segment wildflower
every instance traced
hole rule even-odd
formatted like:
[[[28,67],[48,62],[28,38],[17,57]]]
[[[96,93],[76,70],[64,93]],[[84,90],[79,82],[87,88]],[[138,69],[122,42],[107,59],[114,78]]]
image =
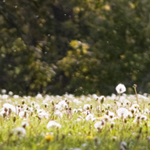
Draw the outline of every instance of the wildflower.
[[[96,122],[94,125],[95,128],[98,129],[102,129],[105,125],[105,121],[103,120]]]
[[[123,141],[122,141],[120,145],[120,150],[127,150],[127,143]]]
[[[20,111],[19,116],[21,118],[28,118],[29,114],[25,111]]]
[[[38,117],[41,119],[44,118],[48,119],[49,118],[49,114],[44,111],[42,111],[38,113]]]
[[[57,109],[54,113],[54,116],[55,114],[58,118],[62,118],[63,116],[63,114],[58,110]]]
[[[147,108],[145,108],[144,111],[146,114],[149,114],[149,109]]]
[[[25,136],[26,134],[26,130],[22,127],[19,127],[15,128],[12,130],[13,134],[17,135],[18,136]]]
[[[11,91],[10,90],[8,94],[11,96],[13,95],[13,92]]]
[[[150,136],[147,136],[147,140],[150,141]]]
[[[141,115],[140,119],[141,117],[141,121],[146,121],[147,120],[147,116],[143,115]]]
[[[3,104],[3,108],[9,110],[9,109],[13,112],[15,113],[16,111],[15,106],[12,105],[8,103],[4,103],[6,104]]]
[[[111,108],[111,105],[109,104],[107,104],[106,108],[109,109]]]
[[[91,100],[90,96],[89,98],[88,96],[87,101],[90,102]]]
[[[47,127],[48,129],[52,127],[56,127],[61,128],[61,125],[60,124],[55,122],[56,121],[49,121],[47,125]]]
[[[113,141],[116,141],[117,139],[116,135],[115,137],[114,135],[112,138]]]
[[[96,146],[99,146],[101,143],[101,141],[99,137],[94,137],[94,141]]]
[[[41,93],[37,94],[35,98],[38,99],[42,99],[44,97],[40,94]]]
[[[2,91],[0,91],[4,94],[6,94],[7,90],[6,92],[6,89],[2,89]]]
[[[87,136],[86,139],[93,139],[93,136]]]
[[[35,101],[32,101],[31,104],[31,106],[34,106],[35,105]]]
[[[77,109],[73,109],[72,113],[73,111],[73,114],[78,112],[78,110]]]
[[[98,97],[96,94],[93,94],[92,97],[96,100]]]
[[[9,95],[6,94],[2,95],[1,99],[2,98],[4,100],[8,99]]]
[[[116,86],[116,90],[118,94],[124,93],[126,91],[126,87],[122,84],[121,83]]]
[[[104,97],[103,95],[98,98],[98,99],[101,104],[103,104],[106,98],[105,99],[105,95]]]
[[[0,113],[0,115],[4,118],[5,118],[7,114],[6,115],[7,111],[6,113],[3,109]]]
[[[74,150],[82,150],[79,148],[73,148],[75,149],[71,149]]]
[[[21,96],[17,95],[14,95],[13,98],[15,99],[17,99]]]
[[[13,118],[13,122],[17,121],[16,120],[16,115],[14,115]]]
[[[133,115],[134,114],[137,112],[137,111],[138,110],[133,107],[130,107],[129,109]]]
[[[24,121],[21,123],[21,124],[24,129],[26,127],[29,126],[29,123]]]
[[[90,114],[88,115],[87,115],[85,119],[88,121],[93,119],[95,117],[91,114]]]
[[[57,104],[59,105],[61,109],[68,108],[68,106],[66,102],[65,101],[61,101]]]
[[[111,122],[111,128],[113,128],[115,124],[114,122]]]
[[[61,110],[62,109],[60,105],[56,104],[55,106],[54,104],[55,110]]]
[[[85,110],[89,110],[90,109],[90,105],[89,104],[85,104],[83,108]]]
[[[46,140],[48,141],[52,141],[54,137],[53,135],[49,134],[48,133],[45,137]]]
[[[22,105],[26,104],[25,103],[25,99],[22,100]]]
[[[110,121],[110,117],[107,115],[105,115],[100,118],[102,119],[106,122]]]
[[[48,108],[49,104],[48,106],[48,103],[43,103],[44,107],[47,108]]]
[[[77,111],[78,113],[82,112],[82,109],[80,107]]]
[[[84,143],[80,146],[85,147],[88,145],[85,143]]]
[[[40,109],[40,105],[36,103],[35,103],[34,107],[37,109]]]
[[[111,119],[114,118],[115,114],[114,113],[109,111],[109,114],[108,115]]]
[[[133,123],[138,122],[136,123],[140,123],[141,119],[141,116],[137,115],[135,119],[134,118]]]
[[[117,115],[120,117],[126,118],[127,117],[130,115],[133,115],[129,113],[131,112],[128,111],[128,109],[124,108],[119,108],[117,111]]]
[[[138,104],[133,104],[132,107],[136,108],[134,109],[139,109],[139,105]]]
[[[77,99],[74,99],[73,102],[77,104],[77,105],[83,103]]]
[[[77,122],[80,122],[82,119],[81,118],[77,118]]]

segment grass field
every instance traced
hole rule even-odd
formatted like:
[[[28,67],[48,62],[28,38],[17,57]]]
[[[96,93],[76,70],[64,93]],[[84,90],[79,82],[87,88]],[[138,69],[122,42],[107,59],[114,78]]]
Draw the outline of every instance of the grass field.
[[[4,92],[0,96],[0,134],[0,150],[6,149],[7,150],[25,150],[27,149],[34,150],[38,149],[43,150],[128,150],[150,150],[150,120],[149,122],[150,115],[150,98],[148,94],[140,95],[130,95],[122,94],[126,91],[121,86],[118,92],[116,88],[118,94],[104,97],[103,95],[97,96],[96,94],[85,96],[76,97],[73,95],[66,94],[62,96],[53,96],[47,95],[43,96],[39,94],[35,97],[26,96],[22,97],[17,95],[7,94]]]

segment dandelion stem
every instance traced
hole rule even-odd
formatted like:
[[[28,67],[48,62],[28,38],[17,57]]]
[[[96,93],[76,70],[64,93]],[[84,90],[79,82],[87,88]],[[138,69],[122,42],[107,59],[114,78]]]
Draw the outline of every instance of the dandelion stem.
[[[120,92],[119,95],[118,102],[120,99],[120,94],[121,96]]]
[[[136,91],[137,85],[135,83],[133,86],[134,89],[137,102],[138,105],[138,101],[137,90]]]

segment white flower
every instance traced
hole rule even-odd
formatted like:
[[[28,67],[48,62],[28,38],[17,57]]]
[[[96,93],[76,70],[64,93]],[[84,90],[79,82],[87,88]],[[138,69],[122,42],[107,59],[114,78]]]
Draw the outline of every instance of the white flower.
[[[77,122],[80,122],[82,119],[81,118],[77,118]]]
[[[16,128],[15,128],[12,130],[13,134],[20,136],[25,136],[26,134],[26,130],[22,127],[18,127]]]
[[[127,150],[127,146],[126,142],[122,141],[120,145],[120,150]]]
[[[116,87],[116,90],[118,94],[124,93],[126,90],[126,86],[125,88],[124,84],[120,84],[122,83],[118,84]]]
[[[137,104],[133,104],[132,107],[135,107],[133,108],[138,109],[139,107],[139,105]]]
[[[149,113],[149,109],[147,108],[145,108],[144,111],[147,115]]]
[[[109,105],[108,103],[106,106],[107,109],[110,109],[111,107],[110,103]]]
[[[89,96],[86,100],[86,101],[91,102],[91,98]]]
[[[106,98],[105,99],[105,95],[104,97],[103,95],[99,97],[98,100],[99,102],[103,104]]]
[[[7,115],[5,111],[3,110],[1,110],[0,114],[3,118],[4,117]]]
[[[25,111],[20,111],[19,113],[19,117],[22,118],[28,118],[29,114]]]
[[[12,105],[8,103],[4,103],[6,104],[3,104],[3,108],[6,108],[7,110],[11,109],[10,110],[15,113],[16,111],[15,106]]]
[[[93,94],[92,97],[96,100],[98,97],[96,94]]]
[[[7,90],[6,92],[6,89],[2,89],[2,93],[5,94],[6,94]]]
[[[38,117],[41,119],[44,118],[48,119],[49,118],[49,114],[44,111],[38,113]]]
[[[40,94],[41,93],[37,94],[35,98],[38,99],[42,99],[44,97]]]
[[[110,110],[108,115],[111,119],[114,118],[115,115],[114,112],[110,112]]]
[[[74,150],[82,150],[79,148],[73,148],[75,149],[71,149]]]
[[[3,96],[2,94],[2,99],[6,100],[7,98],[8,100],[9,95],[5,94]]]
[[[129,116],[130,115],[132,115],[129,113],[132,113],[127,110],[129,109],[123,108],[119,108],[117,111],[118,116],[121,117],[125,118]]]
[[[77,109],[73,109],[72,113],[73,111],[73,114],[78,112],[78,110]]]
[[[89,110],[90,109],[90,105],[89,104],[85,104],[83,108],[85,110]]]
[[[91,114],[90,114],[88,115],[87,115],[85,119],[88,121],[93,119],[95,117]]]
[[[24,129],[26,127],[29,126],[29,123],[25,121],[24,120],[21,124]]]
[[[66,102],[65,101],[61,101],[57,104],[59,105],[61,109],[68,108],[68,106]]]
[[[142,121],[146,121],[147,120],[147,116],[143,115],[141,115],[141,119]]]
[[[55,122],[56,121],[49,121],[47,125],[47,129],[48,129],[52,127],[56,127],[61,128],[61,125],[60,124]]]
[[[98,129],[102,129],[105,125],[105,121],[103,120],[96,122],[94,125],[95,128]]]
[[[82,102],[77,99],[75,99],[72,101],[78,105],[82,103]]]
[[[137,111],[138,110],[133,107],[130,107],[129,109],[132,114],[135,114]]]
[[[110,121],[110,117],[108,115],[104,115],[103,117],[103,121],[104,119],[106,123],[107,122]]]
[[[14,95],[13,98],[15,99],[17,99],[21,96],[17,95]]]
[[[13,92],[11,91],[10,90],[8,94],[11,96],[13,95]]]
[[[55,106],[54,104],[55,110],[61,110],[62,109],[60,105],[56,104]]]
[[[54,116],[55,114],[58,118],[62,118],[63,116],[63,114],[58,110],[57,109],[54,113]]]

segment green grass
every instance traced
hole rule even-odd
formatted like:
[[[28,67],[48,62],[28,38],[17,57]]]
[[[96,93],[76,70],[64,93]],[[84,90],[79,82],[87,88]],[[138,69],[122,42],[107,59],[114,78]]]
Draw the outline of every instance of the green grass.
[[[140,104],[139,105],[142,112],[138,114],[145,114],[149,118],[145,121],[141,121],[140,123],[133,123],[134,117],[129,117],[124,120],[121,117],[114,121],[114,125],[111,129],[111,122],[108,121],[102,129],[98,130],[94,127],[95,122],[102,120],[107,110],[104,105],[102,107],[104,111],[98,113],[96,109],[98,104],[93,97],[90,95],[87,97],[76,97],[78,99],[81,101],[81,104],[76,105],[73,101],[75,97],[70,98],[66,96],[58,97],[56,96],[52,97],[52,95],[47,102],[49,106],[46,109],[42,103],[45,99],[45,96],[41,99],[36,99],[35,97],[27,98],[25,103],[30,109],[31,105],[31,102],[34,101],[39,104],[41,109],[45,110],[49,115],[48,119],[45,118],[39,119],[38,114],[36,110],[33,105],[33,111],[32,116],[29,112],[29,118],[20,118],[16,113],[11,113],[5,117],[0,116],[0,149],[3,150],[26,150],[30,149],[35,150],[37,149],[42,150],[72,150],[76,148],[80,148],[82,150],[119,150],[121,141],[125,141],[127,144],[127,149],[132,150],[146,150],[150,149],[149,143],[148,136],[150,136],[150,123],[149,119],[150,115],[144,113],[144,107],[149,109],[149,101],[145,101],[139,100]],[[83,108],[84,104],[88,104],[92,105],[91,113],[98,119],[95,121],[88,120],[90,121],[85,120],[86,115],[82,112],[75,113],[71,115],[67,115],[66,109],[62,109],[63,117],[59,118],[53,115],[53,109],[52,100],[54,105],[63,99],[64,101],[65,99],[69,100],[69,106],[72,112],[74,108]],[[21,122],[25,121],[29,123],[29,126],[25,128],[26,130],[26,136],[15,135],[12,130],[17,127],[22,127]],[[9,98],[9,103],[17,107],[18,105],[23,106],[21,99],[26,99],[24,98],[14,99],[12,96],[7,99],[1,99],[1,109],[4,103],[6,103]],[[60,128],[53,127],[47,130],[47,124],[50,120],[54,120],[62,126]],[[117,116],[115,107],[116,105],[113,100],[109,100],[106,97],[105,105],[109,104],[113,107],[109,110],[115,113],[115,116]],[[53,136],[53,140],[47,140],[46,137],[47,133]],[[129,99],[129,95],[125,98],[134,103],[135,100]],[[81,121],[76,121],[79,116],[83,118]],[[86,101],[89,96],[92,101]],[[14,114],[16,117],[16,121],[14,121]],[[132,106],[126,106],[127,109]]]

